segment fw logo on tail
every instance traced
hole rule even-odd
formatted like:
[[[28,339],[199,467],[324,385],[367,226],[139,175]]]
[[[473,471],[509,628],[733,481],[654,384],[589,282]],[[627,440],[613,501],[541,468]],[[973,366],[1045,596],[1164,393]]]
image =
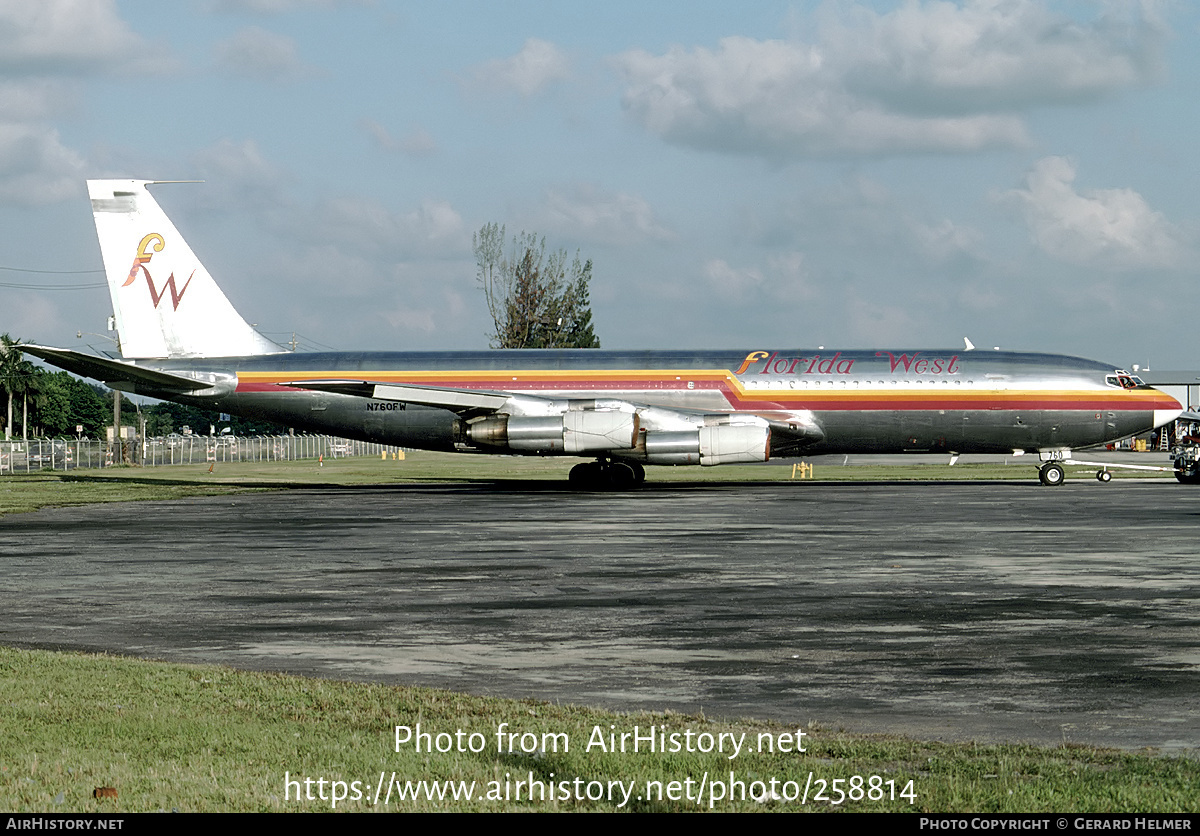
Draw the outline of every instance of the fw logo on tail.
[[[253,355],[283,352],[283,348],[254,330],[237,312],[146,187],[153,181],[135,180],[89,180],[88,189],[120,342],[120,351],[126,359]],[[148,299],[139,288],[143,276],[150,295]]]
[[[143,238],[138,246],[137,255],[132,265],[128,276],[122,287],[127,287],[135,282],[140,269],[146,280],[154,307],[156,310],[161,300],[169,289],[171,297],[173,310],[177,311],[181,301],[195,275],[195,269],[181,289],[177,289],[173,271],[169,276],[162,290],[156,289],[147,265],[155,252],[161,252],[165,246],[164,238],[159,233],[150,233]],[[152,243],[153,252],[147,253],[147,248]]]

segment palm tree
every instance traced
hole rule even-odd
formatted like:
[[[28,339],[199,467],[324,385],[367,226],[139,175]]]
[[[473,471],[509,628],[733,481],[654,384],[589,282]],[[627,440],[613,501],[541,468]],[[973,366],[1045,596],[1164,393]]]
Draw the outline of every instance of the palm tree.
[[[22,355],[18,348],[20,341],[13,339],[7,332],[0,335],[0,385],[7,394],[7,420],[5,424],[5,441],[11,440],[11,430],[13,419],[13,405],[14,393],[23,388],[23,370],[21,369]]]
[[[24,441],[28,441],[28,418],[29,402],[32,397],[36,404],[42,390],[41,379],[41,370],[25,359],[20,362],[21,376],[20,390],[22,395],[22,436]]]

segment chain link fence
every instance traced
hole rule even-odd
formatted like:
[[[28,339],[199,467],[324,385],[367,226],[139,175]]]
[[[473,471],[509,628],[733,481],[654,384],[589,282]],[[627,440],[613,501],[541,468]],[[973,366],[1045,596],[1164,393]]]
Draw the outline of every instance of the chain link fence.
[[[33,439],[26,441],[0,442],[0,474],[33,472],[45,469],[62,471],[128,464],[150,467],[169,465],[238,462],[292,461],[306,459],[351,457],[396,457],[400,447],[349,440],[331,436],[305,435],[257,436],[253,437],[174,435],[160,438],[124,440],[116,447],[109,442],[97,440]]]

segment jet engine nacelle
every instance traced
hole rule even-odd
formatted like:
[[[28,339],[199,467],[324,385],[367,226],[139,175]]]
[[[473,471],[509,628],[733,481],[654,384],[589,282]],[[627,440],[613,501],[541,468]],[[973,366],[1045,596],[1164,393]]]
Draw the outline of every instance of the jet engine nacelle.
[[[639,429],[637,413],[611,410],[572,410],[555,416],[521,416],[493,415],[472,423],[467,428],[467,435],[471,442],[483,446],[504,448],[519,452],[549,454],[588,454],[631,449],[635,445]]]
[[[770,447],[770,427],[754,425],[716,425],[700,427],[693,431],[647,432],[644,441],[645,460],[650,464],[711,466],[729,463],[763,462],[768,460]]]

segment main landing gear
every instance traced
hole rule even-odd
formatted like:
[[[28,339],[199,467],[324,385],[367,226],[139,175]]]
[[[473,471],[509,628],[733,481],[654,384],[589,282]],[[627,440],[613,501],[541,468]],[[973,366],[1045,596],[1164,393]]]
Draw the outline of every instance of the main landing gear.
[[[569,481],[574,486],[586,489],[630,489],[641,485],[645,480],[645,471],[641,465],[633,462],[614,461],[600,459],[595,462],[582,463],[575,466],[569,471]]]
[[[1062,484],[1065,479],[1065,470],[1061,464],[1056,461],[1049,461],[1042,466],[1039,471],[1039,478],[1042,484],[1048,486],[1056,486]]]

